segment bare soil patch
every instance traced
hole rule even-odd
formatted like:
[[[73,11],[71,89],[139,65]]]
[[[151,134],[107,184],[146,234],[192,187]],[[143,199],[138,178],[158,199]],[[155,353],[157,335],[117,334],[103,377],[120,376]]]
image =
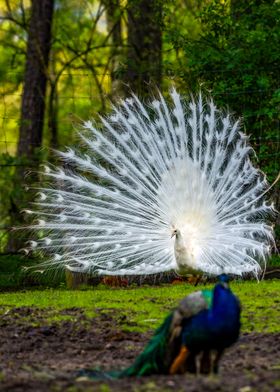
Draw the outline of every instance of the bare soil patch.
[[[73,392],[80,391],[98,391],[102,392],[113,391],[141,391],[145,392],[164,391],[186,391],[191,392],[198,391],[249,392],[257,391],[266,392],[280,391],[280,334],[243,334],[236,345],[227,351],[222,360],[220,373],[218,377],[208,377],[187,375],[181,376],[158,376],[117,380],[105,382],[85,379],[77,377],[77,370],[84,368],[100,368],[106,370],[119,369],[130,365],[146,344],[152,333],[140,333],[123,331],[121,317],[117,323],[113,313],[104,314],[100,308],[100,314],[94,318],[87,318],[81,308],[73,308],[62,311],[63,316],[71,316],[71,320],[50,324],[44,323],[45,315],[44,310],[27,307],[12,308],[0,320],[0,391],[52,391],[56,392],[63,391]]]

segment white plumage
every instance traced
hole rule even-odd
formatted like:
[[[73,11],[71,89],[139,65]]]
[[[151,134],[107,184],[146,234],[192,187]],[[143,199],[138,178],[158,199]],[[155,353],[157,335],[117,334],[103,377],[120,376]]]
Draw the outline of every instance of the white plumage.
[[[162,96],[145,107],[136,96],[122,102],[119,108],[114,108],[110,116],[101,118],[101,127],[90,121],[85,122],[80,135],[85,147],[58,153],[67,164],[67,168],[46,168],[46,176],[54,181],[52,187],[40,189],[36,211],[27,211],[38,216],[38,221],[31,228],[39,232],[39,239],[30,243],[31,247],[45,251],[48,258],[48,265],[55,267],[63,266],[72,270],[112,275],[151,274],[175,269],[181,273],[200,271],[213,274],[228,273],[239,275],[250,272],[257,275],[269,254],[273,241],[273,230],[265,220],[273,213],[273,207],[265,201],[263,195],[268,187],[264,174],[253,166],[249,156],[253,152],[247,141],[247,137],[239,130],[239,123],[232,120],[230,114],[218,110],[212,101],[204,102],[201,96],[184,103],[176,91],[171,91],[172,102],[169,106]]]

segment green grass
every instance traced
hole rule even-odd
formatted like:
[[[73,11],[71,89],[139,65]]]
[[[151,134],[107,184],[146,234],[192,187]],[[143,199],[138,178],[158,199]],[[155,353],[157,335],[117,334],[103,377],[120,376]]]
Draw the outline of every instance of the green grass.
[[[110,313],[120,325],[122,329],[127,330],[147,331],[157,327],[172,308],[176,306],[181,298],[193,291],[213,286],[200,286],[196,288],[186,284],[180,285],[165,285],[158,287],[150,287],[111,289],[101,286],[93,289],[72,291],[63,289],[31,290],[23,292],[0,293],[0,313],[4,313],[13,307],[25,306],[45,309],[46,319],[51,322],[72,318],[59,313],[64,309],[75,307],[83,308],[87,317],[94,317],[98,313],[103,312]],[[243,332],[280,332],[280,280],[264,281],[258,283],[254,281],[246,282],[233,282],[231,286],[233,291],[239,296],[242,306],[242,326]]]

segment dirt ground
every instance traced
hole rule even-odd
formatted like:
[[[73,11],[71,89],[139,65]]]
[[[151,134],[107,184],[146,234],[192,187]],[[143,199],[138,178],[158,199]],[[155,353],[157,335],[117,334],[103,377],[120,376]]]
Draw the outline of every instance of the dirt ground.
[[[266,392],[280,391],[280,334],[248,334],[242,335],[238,343],[226,352],[222,360],[219,376],[215,377],[186,375],[180,376],[159,376],[125,379],[106,382],[88,380],[77,376],[77,370],[84,368],[119,369],[130,365],[136,356],[140,353],[150,337],[150,333],[142,334],[134,332],[123,332],[121,319],[117,326],[112,315],[100,312],[99,316],[93,319],[87,318],[79,308],[73,308],[62,311],[64,315],[70,315],[75,317],[75,321],[65,321],[49,325],[41,326],[45,316],[46,311],[27,307],[8,310],[0,319],[0,391],[30,391],[77,392],[98,391],[102,392],[115,391],[151,392],[160,391],[212,391],[251,392],[255,391]]]

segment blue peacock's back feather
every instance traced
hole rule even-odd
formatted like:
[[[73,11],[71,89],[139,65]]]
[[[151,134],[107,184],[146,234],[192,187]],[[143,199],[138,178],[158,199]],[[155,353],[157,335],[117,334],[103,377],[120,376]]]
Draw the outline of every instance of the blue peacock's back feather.
[[[174,374],[188,372],[197,372],[196,363],[196,356],[201,355],[199,372],[204,373],[217,372],[220,358],[224,350],[231,345],[238,339],[240,328],[240,305],[238,299],[229,288],[227,276],[221,275],[218,283],[213,290],[204,290],[193,293],[183,299],[175,310],[168,316],[157,330],[144,350],[131,366],[121,371],[103,373],[98,371],[86,370],[81,373],[89,377],[102,379],[152,375],[153,374]]]
[[[214,350],[220,348],[226,348],[235,342],[238,338],[240,327],[240,308],[239,301],[228,288],[226,288],[221,284],[217,284],[213,292],[213,304],[211,308],[202,311],[194,317],[183,320],[182,344],[188,347],[192,351],[198,352],[205,349]]]

